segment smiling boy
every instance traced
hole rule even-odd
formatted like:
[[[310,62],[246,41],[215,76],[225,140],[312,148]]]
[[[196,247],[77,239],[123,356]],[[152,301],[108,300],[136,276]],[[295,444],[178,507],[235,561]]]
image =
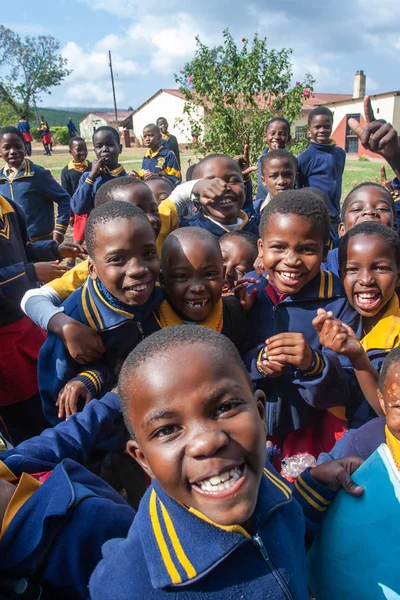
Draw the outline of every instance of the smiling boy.
[[[261,167],[263,185],[268,188],[268,194],[264,199],[256,200],[254,204],[255,211],[261,212],[269,202],[273,198],[283,191],[290,189],[294,189],[297,179],[297,172],[298,168],[296,156],[283,149],[272,150],[262,156],[260,165]]]
[[[142,161],[142,167],[138,174],[141,177],[145,179],[152,177],[152,175],[157,174],[167,177],[175,185],[181,182],[181,174],[177,159],[174,153],[165,145],[161,143],[161,133],[156,124],[148,124],[143,131],[143,140],[144,144],[148,149]]]
[[[262,161],[269,151],[281,149],[284,150],[291,139],[290,124],[285,118],[279,117],[273,117],[266,125],[264,140],[267,145],[258,160],[258,182],[257,199],[265,199],[270,191],[267,184],[263,179],[262,166]]]
[[[141,503],[138,514],[126,539],[113,540],[103,547],[103,560],[96,569],[90,581],[90,595],[97,600],[131,598],[231,599],[236,598],[259,600],[268,597],[278,600],[286,598],[308,599],[305,566],[304,526],[309,533],[329,504],[334,494],[320,483],[329,481],[319,468],[303,473],[293,491],[269,466],[265,467],[266,453],[264,421],[265,413],[263,392],[254,392],[238,353],[230,341],[207,328],[184,325],[163,330],[146,339],[126,360],[120,375],[119,390],[125,421],[132,437],[126,448],[153,480]],[[330,462],[329,469],[339,469],[338,465]]]

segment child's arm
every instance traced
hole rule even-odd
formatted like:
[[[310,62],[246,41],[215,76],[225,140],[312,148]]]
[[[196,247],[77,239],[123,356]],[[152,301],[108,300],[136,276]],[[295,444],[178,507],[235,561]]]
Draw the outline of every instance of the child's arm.
[[[343,323],[338,319],[332,317],[332,314],[322,309],[317,310],[318,316],[313,320],[313,324],[318,334],[321,345],[330,350],[348,357],[353,367],[357,379],[363,394],[367,401],[378,415],[383,415],[377,395],[379,375],[373,366],[353,330],[347,325]]]
[[[93,188],[96,180],[100,174],[101,170],[105,165],[105,159],[100,159],[93,162],[89,174],[83,173],[79,181],[78,187],[71,199],[70,203],[72,211],[76,214],[81,215],[90,213],[94,206],[94,193]]]
[[[166,157],[165,165],[163,169],[160,173],[168,177],[175,185],[181,182],[182,178],[178,163],[175,154],[171,151],[169,151]]]
[[[61,173],[61,186],[66,190],[70,197],[72,197],[73,193],[73,189],[71,180],[68,176],[68,167],[64,167],[64,168]]]
[[[69,224],[70,214],[70,196],[62,186],[57,183],[49,171],[45,171],[46,176],[44,180],[43,193],[47,198],[58,205],[58,212],[57,214],[55,228],[53,236],[56,241],[60,243],[63,241],[66,232]]]

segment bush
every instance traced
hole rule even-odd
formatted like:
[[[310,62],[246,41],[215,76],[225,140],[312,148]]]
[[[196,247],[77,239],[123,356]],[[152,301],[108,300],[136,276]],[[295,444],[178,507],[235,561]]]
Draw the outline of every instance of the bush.
[[[55,126],[50,128],[54,136],[54,141],[58,144],[64,145],[68,145],[69,140],[68,129],[66,126]]]
[[[358,160],[361,162],[370,162],[369,157],[365,155],[360,155],[362,156],[359,156]]]
[[[303,138],[299,140],[289,144],[288,145],[286,149],[296,156],[296,157],[308,147],[310,142],[308,138]]]
[[[36,127],[31,125],[31,130],[30,130],[32,137],[34,141],[39,142],[41,141],[41,137],[40,133]]]

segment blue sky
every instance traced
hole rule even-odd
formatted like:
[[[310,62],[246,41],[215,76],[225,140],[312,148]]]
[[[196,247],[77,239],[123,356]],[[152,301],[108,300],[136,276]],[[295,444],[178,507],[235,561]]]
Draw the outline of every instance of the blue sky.
[[[161,87],[175,87],[173,75],[193,56],[195,35],[199,35],[203,42],[214,45],[220,42],[222,30],[228,26],[236,38],[251,37],[255,31],[267,37],[270,46],[278,48],[283,46],[293,48],[292,60],[295,81],[309,71],[316,79],[315,92],[352,93],[353,73],[362,68],[367,75],[367,93],[376,93],[400,89],[400,35],[398,25],[398,0],[380,0],[378,8],[372,0],[337,0],[333,2],[288,0],[249,0],[243,3],[236,0],[145,0],[20,0],[17,11],[11,2],[2,6],[2,23],[21,34],[51,34],[60,41],[63,55],[67,57],[73,73],[65,82],[42,99],[42,106],[112,106],[112,99],[107,56],[107,51],[112,50],[119,108],[137,107]]]

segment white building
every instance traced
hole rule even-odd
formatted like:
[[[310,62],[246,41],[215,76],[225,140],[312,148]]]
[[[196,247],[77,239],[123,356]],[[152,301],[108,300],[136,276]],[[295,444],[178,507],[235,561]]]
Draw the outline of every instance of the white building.
[[[101,112],[93,112],[89,113],[79,122],[80,136],[87,141],[91,141],[94,132],[101,126],[109,125],[121,131],[124,129],[133,130],[132,116],[135,111],[122,110],[117,111],[118,119],[118,123],[116,123],[115,114],[113,111]]]

